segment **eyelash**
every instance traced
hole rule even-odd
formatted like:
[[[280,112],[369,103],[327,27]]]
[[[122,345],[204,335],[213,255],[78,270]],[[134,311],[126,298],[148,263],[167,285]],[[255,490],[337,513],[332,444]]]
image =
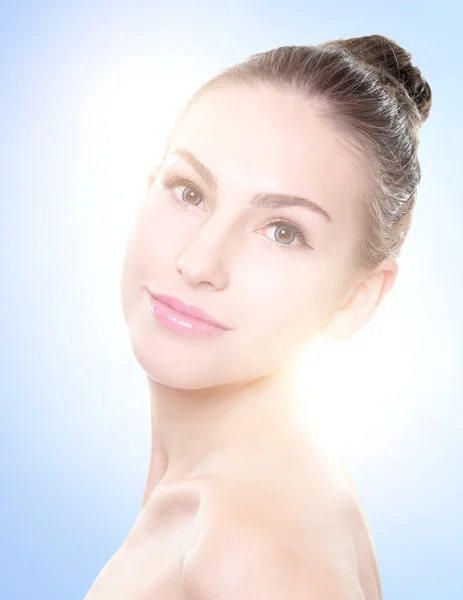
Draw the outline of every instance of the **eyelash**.
[[[202,192],[189,180],[179,176],[173,175],[165,175],[162,179],[163,186],[171,192],[174,200],[184,207],[189,205],[175,195],[175,188],[184,186],[190,188],[201,196],[202,201],[204,201]],[[299,247],[303,246],[312,249],[307,240],[310,239],[307,231],[304,227],[295,224],[289,221],[280,219],[271,221],[264,225],[265,228],[272,226],[278,226],[280,225],[289,227],[294,231],[296,238],[299,242]],[[295,247],[293,244],[285,244],[275,241],[269,240],[271,244],[280,249],[289,250]],[[194,208],[199,205],[191,204]]]

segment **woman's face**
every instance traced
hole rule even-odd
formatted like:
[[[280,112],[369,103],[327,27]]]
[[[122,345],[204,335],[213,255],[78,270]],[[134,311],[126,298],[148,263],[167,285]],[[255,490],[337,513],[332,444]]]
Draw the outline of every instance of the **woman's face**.
[[[360,236],[358,204],[365,183],[350,152],[318,115],[313,107],[289,94],[236,87],[208,91],[197,100],[175,131],[165,161],[142,202],[127,244],[121,282],[122,306],[135,356],[146,373],[156,380],[179,389],[196,389],[252,379],[281,370],[307,347],[308,343],[322,332],[348,291],[352,257]],[[198,306],[230,328],[211,337],[191,338],[166,328],[151,313],[149,290],[153,294],[175,296],[187,304]]]

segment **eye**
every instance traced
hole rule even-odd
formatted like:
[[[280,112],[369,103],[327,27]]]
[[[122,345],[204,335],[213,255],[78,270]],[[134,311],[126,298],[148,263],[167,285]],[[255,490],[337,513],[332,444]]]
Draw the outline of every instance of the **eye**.
[[[274,227],[274,231],[270,242],[277,247],[285,249],[293,248],[299,246],[313,248],[308,244],[309,237],[308,232],[303,228],[289,222],[279,220],[281,221],[275,221],[266,225],[266,228]]]
[[[174,188],[174,193],[179,194],[185,204],[192,204],[196,206],[200,204],[202,200],[202,198],[198,190],[192,187],[186,185],[184,186],[179,186]]]
[[[181,177],[167,175],[162,181],[165,188],[172,192],[174,199],[178,202],[185,205],[199,206],[203,200],[201,192],[189,181]]]
[[[277,226],[275,230],[275,240],[283,244],[290,244],[297,239],[297,234],[291,228],[284,224]]]

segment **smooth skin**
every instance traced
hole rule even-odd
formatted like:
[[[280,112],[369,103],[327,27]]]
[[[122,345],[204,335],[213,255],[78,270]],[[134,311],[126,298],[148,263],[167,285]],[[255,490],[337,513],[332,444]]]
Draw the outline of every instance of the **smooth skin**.
[[[335,132],[316,105],[285,92],[234,86],[206,92],[191,108],[175,131],[164,162],[150,173],[148,192],[142,202],[128,240],[121,278],[122,306],[134,355],[147,376],[151,405],[152,443],[150,465],[141,512],[122,546],[102,570],[88,594],[86,600],[226,600],[231,599],[380,600],[381,591],[372,541],[354,490],[342,464],[317,438],[317,431],[299,427],[296,407],[300,401],[292,386],[294,367],[305,348],[321,335],[346,340],[370,320],[397,278],[397,261],[389,259],[369,271],[356,267],[352,259],[363,234],[360,205],[369,194],[368,163],[339,131]],[[203,308],[230,328],[214,338],[190,339],[163,327],[149,311],[148,291],[171,295]],[[292,206],[279,205],[291,196]],[[310,392],[303,402],[311,403]]]

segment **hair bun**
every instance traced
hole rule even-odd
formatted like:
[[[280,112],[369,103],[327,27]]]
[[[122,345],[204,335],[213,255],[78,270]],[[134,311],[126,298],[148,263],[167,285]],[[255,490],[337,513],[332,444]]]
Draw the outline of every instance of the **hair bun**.
[[[421,116],[422,123],[426,120],[429,115],[432,102],[431,88],[422,75],[420,70],[412,64],[411,54],[392,40],[380,35],[373,35],[369,36],[356,37],[334,42],[349,51],[352,55],[366,63],[381,70],[405,88],[407,93],[415,104]]]

